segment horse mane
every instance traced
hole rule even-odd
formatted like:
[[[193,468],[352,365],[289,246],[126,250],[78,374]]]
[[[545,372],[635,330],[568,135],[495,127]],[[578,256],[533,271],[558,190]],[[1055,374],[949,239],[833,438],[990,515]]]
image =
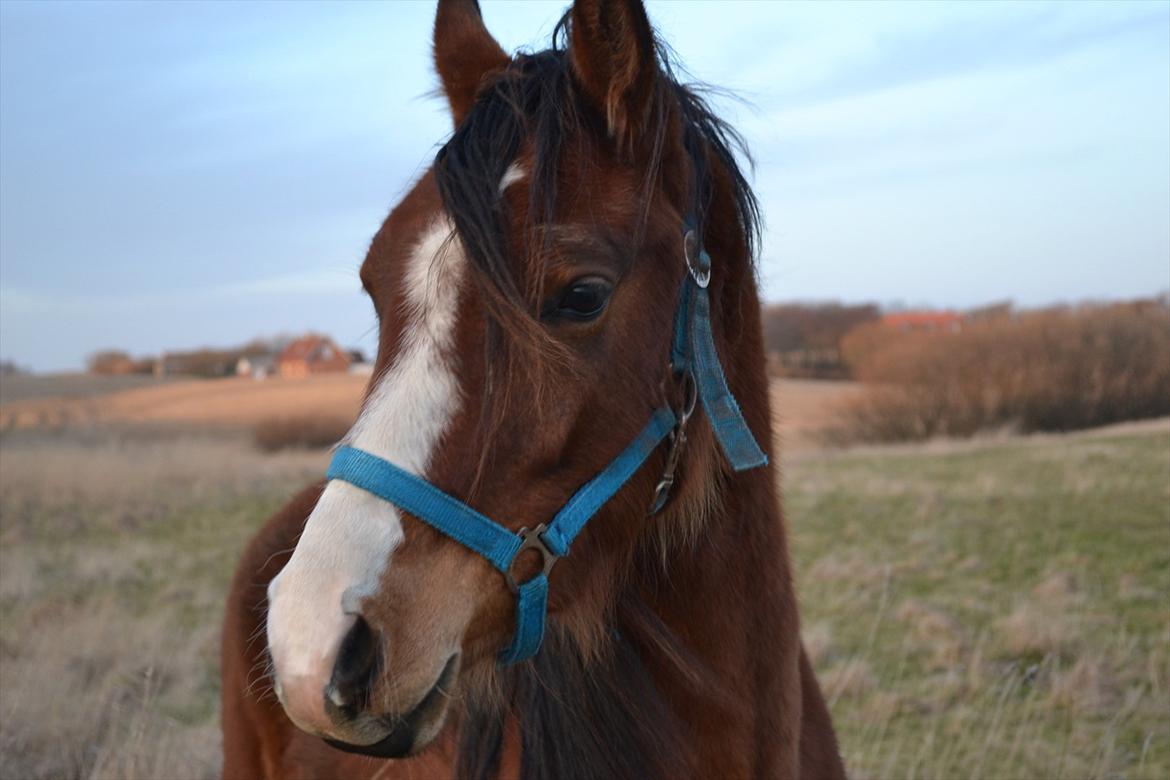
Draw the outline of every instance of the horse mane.
[[[456,776],[465,780],[486,780],[497,773],[507,718],[514,716],[520,727],[522,779],[531,780],[607,777],[667,777],[685,774],[691,748],[664,691],[666,678],[677,678],[687,690],[716,688],[703,666],[628,584],[613,606],[605,646],[598,652],[584,652],[567,632],[551,624],[541,651],[532,661],[496,672],[502,697],[468,701],[461,716]],[[534,362],[506,360],[519,352],[556,359],[559,348],[539,323],[543,251],[527,262],[519,262],[507,238],[507,204],[499,190],[500,181],[527,141],[533,150],[528,212],[524,218],[528,238],[541,241],[540,226],[554,223],[558,168],[563,164],[566,140],[583,131],[605,136],[603,121],[586,103],[574,83],[568,51],[570,15],[567,11],[554,30],[551,49],[517,55],[506,69],[484,85],[468,115],[437,154],[434,171],[442,201],[461,242],[488,313],[487,388],[483,395],[485,430],[504,405],[492,395],[492,374],[502,359],[508,369]],[[645,154],[636,161],[645,167],[642,225],[648,220],[652,193],[670,175],[690,194],[691,211],[701,235],[715,198],[715,167],[721,167],[730,189],[731,216],[743,237],[752,271],[760,234],[760,207],[740,164],[741,157],[750,160],[742,137],[713,111],[706,97],[712,89],[677,79],[680,70],[667,46],[655,39],[656,82]],[[682,149],[691,170],[663,170],[668,142]],[[641,576],[669,576],[660,567],[646,566]],[[647,650],[664,662],[654,669],[647,665]]]

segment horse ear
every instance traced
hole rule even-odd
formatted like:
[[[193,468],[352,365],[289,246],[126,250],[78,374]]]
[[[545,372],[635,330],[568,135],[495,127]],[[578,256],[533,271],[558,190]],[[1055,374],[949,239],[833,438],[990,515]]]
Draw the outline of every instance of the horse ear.
[[[433,45],[434,63],[450,106],[455,126],[459,125],[468,113],[485,76],[507,66],[510,59],[484,26],[477,0],[439,0],[434,24]]]
[[[605,117],[610,135],[623,146],[630,146],[645,128],[650,114],[658,71],[654,34],[641,0],[576,0],[572,8],[569,50],[574,76],[589,100]]]

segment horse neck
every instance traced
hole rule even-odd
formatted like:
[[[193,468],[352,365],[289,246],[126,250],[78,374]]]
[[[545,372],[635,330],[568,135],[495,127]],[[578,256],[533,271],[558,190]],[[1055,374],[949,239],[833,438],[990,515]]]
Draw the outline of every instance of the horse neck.
[[[752,271],[746,261],[731,270],[718,307],[723,313],[722,331],[735,341],[729,348],[721,348],[730,385],[752,430],[773,458],[767,467],[723,475],[703,518],[665,517],[664,522],[696,523],[697,533],[691,543],[678,546],[664,563],[660,553],[640,557],[627,602],[644,606],[626,622],[641,626],[644,636],[636,639],[641,656],[653,671],[673,712],[680,718],[697,776],[772,776],[786,772],[776,765],[780,755],[794,755],[784,747],[792,741],[799,726],[799,637],[785,534],[779,502],[768,383],[765,373],[758,298]],[[694,443],[717,448],[711,436],[702,436]],[[721,454],[712,450],[708,455],[722,468]]]
[[[716,513],[708,516],[702,540],[664,566],[661,557],[647,549],[617,601],[609,646],[600,658],[584,658],[571,636],[552,626],[539,655],[510,676],[513,722],[521,779],[768,777],[795,775],[795,767],[780,767],[780,755],[792,756],[799,725],[798,640],[778,510],[769,468],[731,478]],[[491,777],[507,739],[504,722],[475,714],[465,723],[463,761],[483,772],[464,770],[462,777]],[[475,743],[485,738],[495,749]]]
[[[687,744],[693,749],[694,776],[770,776],[784,729],[792,729],[791,715],[799,710],[799,687],[796,680],[799,646],[796,611],[782,526],[770,467],[730,478],[717,509],[708,516],[700,538],[689,553],[675,557],[668,570],[648,575],[641,588],[641,601],[652,615],[639,616],[648,629],[641,643],[641,655],[659,680],[659,687],[684,725]]]

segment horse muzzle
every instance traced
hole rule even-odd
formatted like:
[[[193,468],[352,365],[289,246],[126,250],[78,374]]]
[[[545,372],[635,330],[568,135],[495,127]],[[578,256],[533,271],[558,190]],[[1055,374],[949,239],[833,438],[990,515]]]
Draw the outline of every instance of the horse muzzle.
[[[343,751],[381,758],[399,758],[417,753],[433,741],[442,728],[452,696],[449,692],[458,673],[459,654],[449,658],[436,681],[413,708],[403,714],[372,715],[364,712],[352,712],[346,707],[334,707],[332,701],[327,702],[326,709],[338,724],[337,733],[346,734],[352,732],[354,737],[324,738],[328,744]],[[367,741],[372,735],[375,741]]]
[[[355,617],[333,657],[329,673],[282,676],[279,665],[274,663],[275,691],[286,713],[300,729],[320,737],[333,747],[349,752],[384,758],[403,757],[418,752],[432,741],[442,728],[452,696],[450,692],[458,674],[460,662],[459,653],[450,655],[429,685],[416,686],[413,692],[397,685],[392,694],[378,689],[387,679],[381,638],[362,617]],[[386,706],[388,702],[403,702],[402,706]]]

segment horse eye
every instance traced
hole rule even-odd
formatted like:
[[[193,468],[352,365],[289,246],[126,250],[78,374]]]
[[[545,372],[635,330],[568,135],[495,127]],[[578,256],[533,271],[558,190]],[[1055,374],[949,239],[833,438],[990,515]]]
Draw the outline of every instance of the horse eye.
[[[587,321],[595,318],[604,310],[612,292],[611,284],[602,279],[594,277],[576,281],[565,290],[556,304],[552,315],[579,321]]]

